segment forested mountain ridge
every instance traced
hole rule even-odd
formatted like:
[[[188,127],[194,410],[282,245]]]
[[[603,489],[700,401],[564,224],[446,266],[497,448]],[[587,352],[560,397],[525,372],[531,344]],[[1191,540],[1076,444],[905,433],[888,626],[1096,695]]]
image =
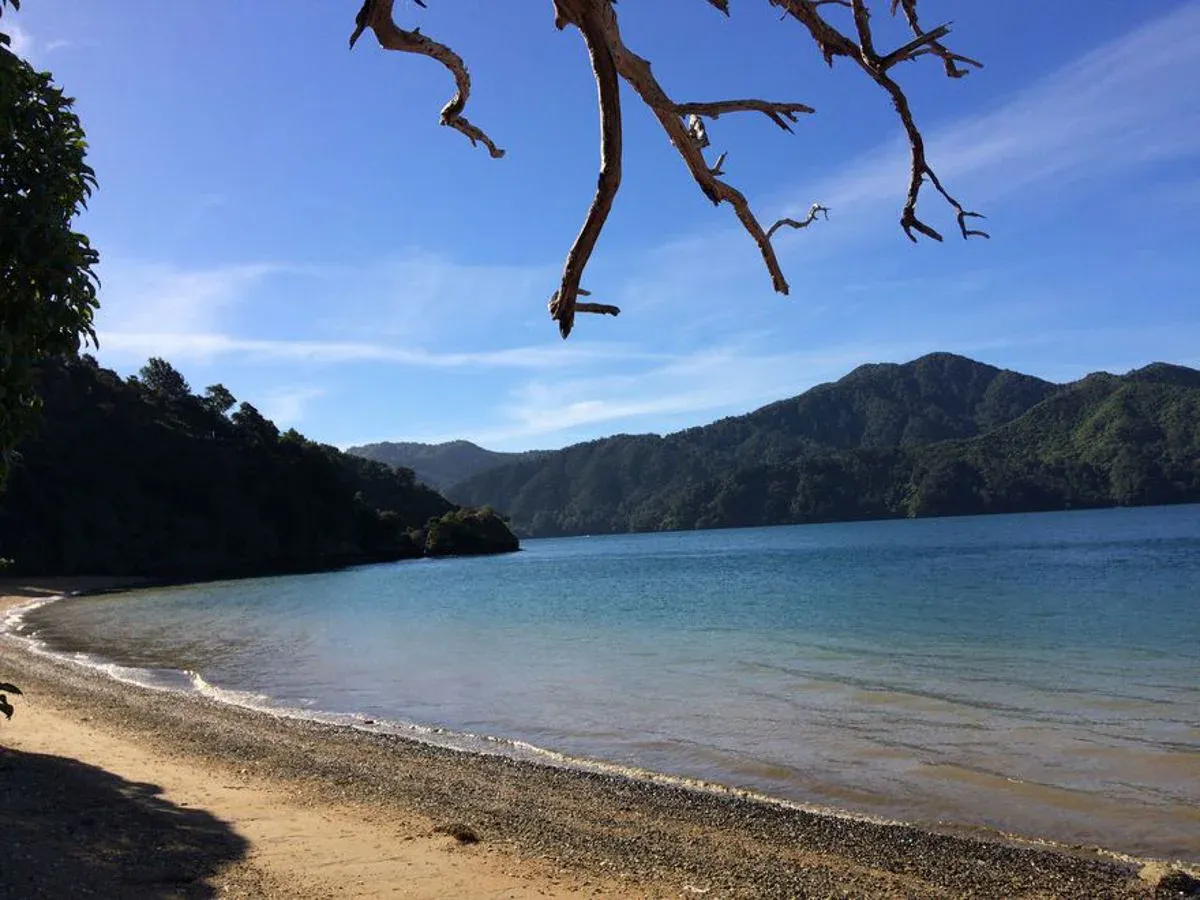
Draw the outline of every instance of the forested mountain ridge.
[[[615,436],[487,471],[454,487],[448,494],[459,502],[488,503],[510,516],[518,533],[542,535],[701,528],[892,517],[1035,510],[1200,500],[1200,371],[1159,363],[1120,377],[1100,373],[1064,387],[948,354],[933,354],[905,364],[863,366],[841,379],[751,413],[670,435]]]
[[[647,440],[699,446],[708,464],[779,462],[800,454],[865,446],[905,446],[954,437],[970,436],[1015,417],[1056,389],[1055,385],[1033,377],[999,369],[950,354],[936,352],[907,364],[868,364],[860,367],[837,382],[818,386],[801,395],[767,405],[758,410],[660,438],[655,435],[619,435],[582,445],[591,447],[609,441]],[[535,463],[552,455],[553,451],[495,452],[463,440],[437,444],[386,442],[350,447],[346,452],[389,464],[413,469],[419,480],[446,493],[477,475],[514,464]]]
[[[462,511],[430,488],[416,482],[412,471],[372,462],[308,440],[293,429],[283,433],[248,403],[240,403],[221,385],[212,385],[203,397],[194,395],[180,374],[162,360],[152,360],[138,378],[124,379],[86,357],[48,362],[38,372],[38,388],[45,402],[40,427],[20,448],[20,457],[0,498],[0,557],[10,558],[14,575],[106,574],[188,578],[211,578],[314,570],[442,553],[516,549],[515,540],[499,520]],[[486,534],[486,540],[474,542],[466,532]]]
[[[971,437],[1017,417],[1058,389],[1055,384],[948,353],[933,353],[904,364],[883,363],[862,365],[835,382],[819,385],[795,397],[773,403],[745,415],[725,419],[668,436],[667,440],[676,440],[722,454],[733,462],[771,463],[814,452],[869,447],[915,446],[946,439]]]
[[[457,440],[436,444],[413,442],[382,442],[350,447],[347,453],[393,466],[412,469],[418,480],[441,492],[471,476],[503,464],[538,455],[538,451],[511,453],[492,451],[465,440]]]

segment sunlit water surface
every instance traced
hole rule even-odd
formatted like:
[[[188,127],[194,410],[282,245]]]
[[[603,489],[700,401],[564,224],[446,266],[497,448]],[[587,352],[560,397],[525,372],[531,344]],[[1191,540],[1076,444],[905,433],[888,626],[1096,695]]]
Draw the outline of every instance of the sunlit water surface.
[[[473,747],[486,735],[578,756],[753,789],[781,798],[927,823],[944,819],[1153,855],[1200,859],[1200,506],[526,541],[522,553],[499,557],[402,563],[310,576],[252,580],[61,601],[29,613],[17,627],[48,646],[109,667],[120,677],[216,694],[229,700],[390,727],[434,726],[425,738]],[[488,741],[493,750],[530,753],[516,744]]]

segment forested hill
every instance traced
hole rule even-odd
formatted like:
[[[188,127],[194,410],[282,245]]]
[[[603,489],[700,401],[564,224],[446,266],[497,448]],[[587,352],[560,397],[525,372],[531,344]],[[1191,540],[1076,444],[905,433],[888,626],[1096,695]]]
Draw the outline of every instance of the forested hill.
[[[453,485],[477,474],[500,465],[540,455],[535,451],[524,453],[508,453],[492,451],[465,440],[459,440],[436,444],[409,442],[383,442],[351,447],[345,452],[392,466],[412,468],[418,480],[438,490],[444,491]]]
[[[1062,386],[948,354],[933,354],[905,364],[863,366],[838,381],[750,413],[670,435],[623,435],[579,445],[487,471],[452,487],[448,495],[459,502],[491,504],[510,517],[519,534],[548,535],[699,528],[1200,501],[1200,371],[1159,363],[1123,376],[1099,374]]]
[[[43,365],[38,380],[44,404],[41,426],[23,445],[0,504],[0,557],[9,558],[13,574],[106,574],[204,578],[315,570],[431,554],[515,549],[516,541],[497,517],[462,510],[415,480],[412,470],[394,469],[307,440],[293,429],[283,433],[248,403],[240,403],[221,385],[211,386],[203,397],[194,395],[181,375],[162,360],[151,360],[139,378],[124,379],[87,357]]]

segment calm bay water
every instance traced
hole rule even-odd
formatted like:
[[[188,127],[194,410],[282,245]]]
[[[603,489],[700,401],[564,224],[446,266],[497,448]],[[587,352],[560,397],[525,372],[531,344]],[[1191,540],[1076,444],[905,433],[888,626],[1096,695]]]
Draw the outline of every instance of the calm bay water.
[[[1144,854],[1200,860],[1200,506],[528,541],[522,553],[500,557],[412,562],[319,575],[232,582],[57,602],[30,613],[19,627],[50,647],[120,664],[124,678],[206,690],[235,701],[380,723],[374,727],[436,726],[432,740],[475,746],[464,734],[504,738],[577,756],[754,789],[777,797],[915,821],[980,825]]]

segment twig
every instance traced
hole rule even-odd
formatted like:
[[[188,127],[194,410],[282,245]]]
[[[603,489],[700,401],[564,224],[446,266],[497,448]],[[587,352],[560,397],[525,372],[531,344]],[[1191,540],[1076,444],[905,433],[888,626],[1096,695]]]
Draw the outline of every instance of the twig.
[[[921,31],[916,14],[916,0],[892,0],[892,11],[902,8],[918,39],[889,54],[881,55],[875,50],[867,0],[851,0],[857,42],[835,28],[820,15],[813,0],[769,0],[804,25],[830,64],[834,57],[848,57],[889,94],[906,133],[910,147],[910,174],[908,191],[899,223],[910,240],[917,242],[917,233],[941,242],[942,235],[918,217],[916,210],[922,186],[927,179],[954,210],[962,238],[988,237],[987,233],[967,226],[967,218],[984,218],[981,214],[966,210],[956,198],[948,192],[927,160],[924,138],[915,122],[908,99],[903,89],[887,72],[896,62],[914,57],[926,48],[944,58],[967,59],[950,53],[938,41],[940,28],[927,34]]]
[[[456,82],[456,93],[441,111],[440,123],[464,134],[475,145],[482,142],[492,158],[504,157],[504,150],[499,148],[485,132],[461,115],[470,94],[470,77],[462,58],[448,47],[423,35],[417,30],[408,31],[397,26],[393,18],[394,0],[366,0],[356,18],[356,27],[349,40],[351,49],[365,30],[370,28],[383,49],[417,54],[435,59],[451,72]]]
[[[803,221],[789,218],[782,218],[775,222],[767,231],[768,238],[772,237],[777,230],[784,226],[799,230],[807,227],[816,221],[819,214],[827,221],[829,209],[819,204],[813,204]]]
[[[765,230],[740,191],[722,179],[727,153],[723,151],[710,166],[703,153],[712,144],[704,120],[741,112],[760,112],[789,134],[801,115],[815,111],[804,103],[743,99],[676,103],[651,72],[650,62],[630,50],[623,40],[612,0],[553,0],[556,28],[576,27],[584,38],[597,86],[601,134],[601,161],[597,187],[582,226],[567,255],[559,286],[549,300],[550,313],[564,338],[571,333],[577,313],[619,315],[618,307],[598,302],[581,302],[581,281],[620,188],[622,163],[622,120],[620,81],[625,81],[652,112],[703,193],[714,204],[728,203],[758,248],[776,291],[787,295],[789,288],[771,241],[780,228],[802,229],[829,215],[825,206],[814,204],[804,219],[781,218]],[[949,23],[924,31],[917,14],[918,0],[889,0],[891,15],[903,14],[914,39],[885,54],[876,49],[869,0],[767,0],[806,28],[828,65],[838,58],[848,58],[889,94],[907,136],[911,160],[908,190],[899,223],[907,236],[915,242],[919,234],[941,242],[942,234],[919,218],[916,212],[922,186],[928,181],[953,210],[963,238],[988,235],[969,226],[967,220],[983,216],[964,208],[944,185],[927,160],[925,144],[904,90],[889,73],[897,64],[932,55],[942,60],[948,76],[959,79],[981,63],[948,50],[941,42],[951,31]],[[351,47],[369,27],[384,48],[428,56],[443,64],[456,78],[457,92],[441,113],[441,123],[460,131],[474,143],[483,143],[494,158],[504,154],[487,135],[461,115],[470,92],[470,79],[463,60],[449,48],[418,33],[398,28],[393,19],[394,0],[366,0],[357,16]],[[848,35],[822,16],[825,6],[849,11],[854,28]],[[709,5],[729,16],[729,0],[707,0]]]
[[[551,318],[558,322],[561,335],[565,339],[572,331],[576,312],[596,312],[615,316],[620,313],[618,307],[593,303],[581,304],[577,302],[582,275],[609,214],[620,185],[622,169],[622,127],[619,78],[611,49],[604,33],[604,24],[592,4],[577,4],[578,10],[563,9],[564,3],[555,0],[557,28],[564,28],[567,21],[572,21],[584,36],[596,81],[601,125],[601,164],[596,191],[583,225],[568,254],[559,288],[553,294],[549,303]]]

